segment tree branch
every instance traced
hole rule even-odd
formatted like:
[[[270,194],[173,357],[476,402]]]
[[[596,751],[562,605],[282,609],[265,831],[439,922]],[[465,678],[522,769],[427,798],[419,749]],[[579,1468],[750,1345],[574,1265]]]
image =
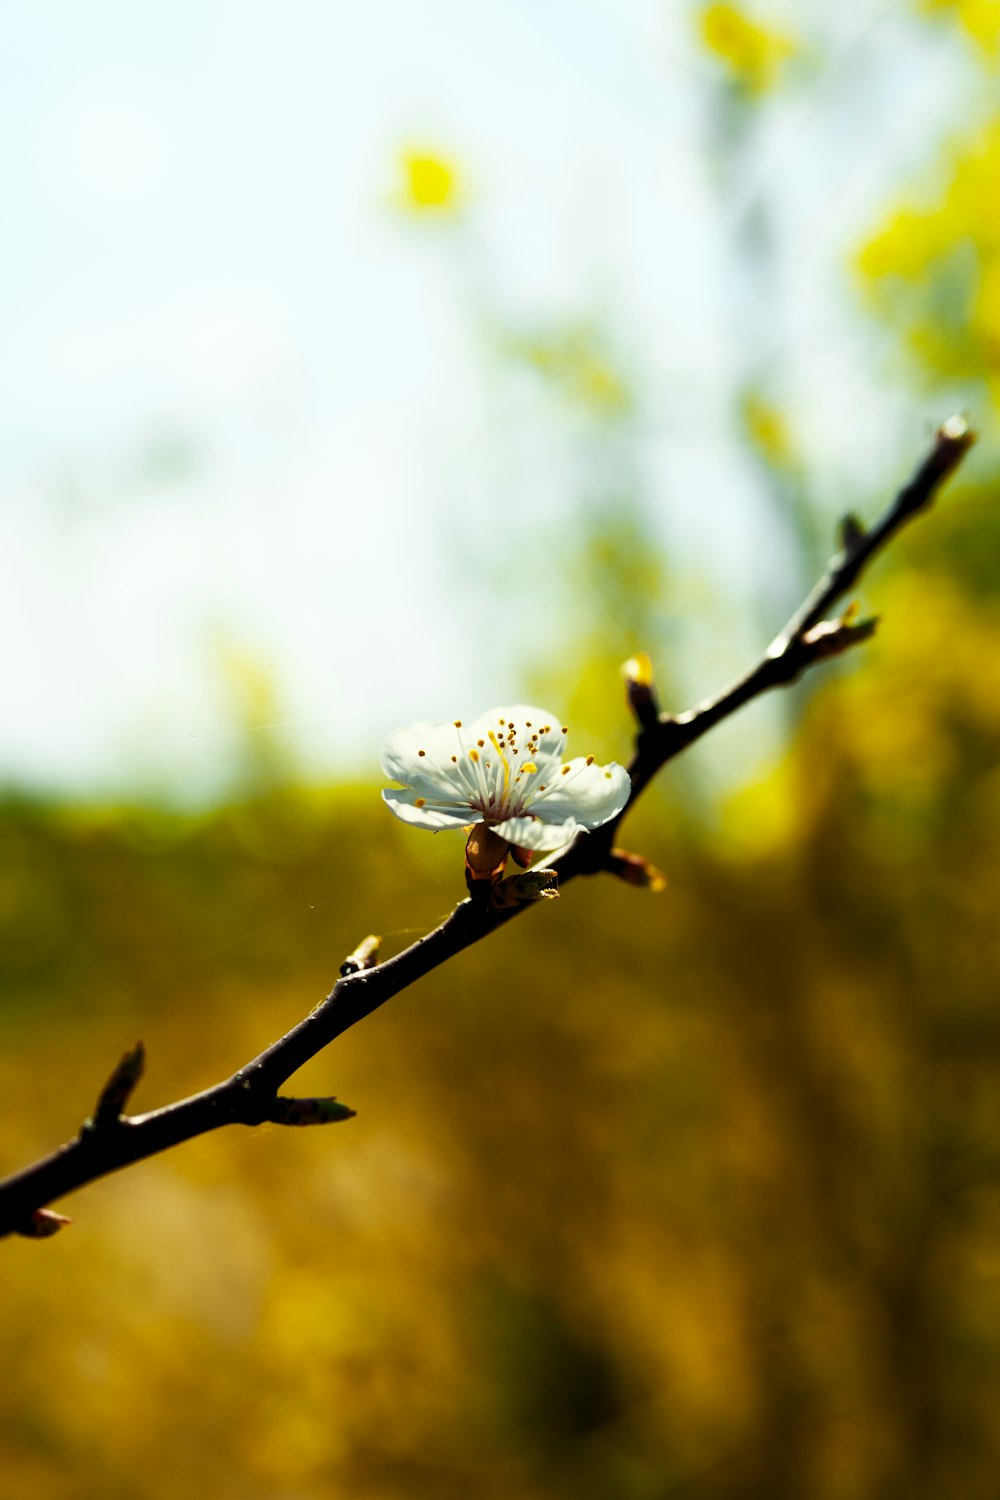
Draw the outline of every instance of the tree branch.
[[[141,1075],[146,1057],[141,1042],[123,1057],[101,1093],[96,1109],[75,1138],[47,1157],[0,1182],[0,1236],[15,1233],[35,1238],[47,1237],[69,1221],[44,1206],[102,1176],[225,1125],[273,1123],[296,1126],[331,1123],[351,1117],[352,1110],[333,1099],[293,1099],[277,1095],[278,1087],[335,1039],[409,985],[521,914],[524,904],[491,911],[466,899],[437,928],[387,961],[377,964],[378,938],[367,938],[344,963],[334,989],[309,1015],[230,1078],[194,1096],[143,1115],[126,1116],[122,1112]],[[636,884],[657,887],[663,878],[641,858],[613,848],[617,826],[661,767],[743,706],[773,687],[791,684],[812,666],[871,637],[875,621],[856,621],[850,611],[837,620],[825,620],[826,612],[850,589],[868,563],[907,521],[924,510],[975,439],[965,420],[953,417],[938,430],[927,455],[881,519],[868,532],[851,516],[841,523],[841,549],[816,587],[751,671],[716,697],[677,717],[659,713],[648,658],[637,658],[625,665],[629,696],[638,724],[635,753],[629,767],[633,792],[623,814],[544,863],[557,873],[560,889],[578,875],[607,871]]]
[[[975,440],[975,432],[964,419],[955,415],[938,429],[926,456],[882,516],[867,532],[851,514],[840,525],[841,551],[831,559],[828,570],[755,666],[718,696],[679,716],[659,715],[650,723],[648,710],[636,713],[640,723],[636,753],[629,767],[633,782],[633,799],[661,767],[747,703],[774,687],[789,685],[820,660],[850,648],[871,636],[878,621],[855,622],[850,611],[836,621],[823,621],[828,610],[849,591],[873,557],[886,546],[904,524],[928,508],[941,484],[954,472]]]

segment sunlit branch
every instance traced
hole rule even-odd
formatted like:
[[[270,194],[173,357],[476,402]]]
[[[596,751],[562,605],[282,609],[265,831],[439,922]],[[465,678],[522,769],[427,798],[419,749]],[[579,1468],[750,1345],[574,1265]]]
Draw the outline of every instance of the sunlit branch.
[[[736,711],[771,688],[793,683],[809,668],[829,656],[841,653],[872,636],[877,622],[873,620],[856,621],[850,609],[839,619],[825,621],[826,613],[852,588],[869,562],[907,522],[929,507],[940,485],[955,470],[975,440],[975,433],[963,418],[955,416],[942,425],[935,434],[930,449],[906,485],[872,527],[866,531],[853,515],[845,517],[840,526],[841,551],[832,559],[825,574],[753,668],[716,697],[679,716],[659,715],[653,724],[641,718],[635,756],[629,766],[634,798],[662,766]],[[610,841],[613,828],[599,830]]]
[[[121,1059],[101,1093],[94,1113],[71,1142],[0,1183],[0,1236],[15,1233],[43,1239],[69,1221],[44,1206],[102,1176],[228,1124],[320,1125],[348,1119],[353,1111],[332,1098],[292,1099],[276,1092],[299,1068],[382,1004],[466,948],[500,928],[535,902],[495,909],[467,898],[433,931],[385,962],[377,963],[378,938],[367,937],[344,963],[334,989],[309,1015],[230,1078],[194,1096],[143,1115],[126,1116],[122,1112],[141,1075],[146,1057],[141,1042]],[[862,642],[873,633],[875,621],[855,619],[849,609],[840,619],[826,619],[827,611],[850,590],[866,566],[906,522],[928,507],[941,483],[956,469],[975,437],[965,421],[955,417],[938,429],[928,454],[885,513],[868,531],[852,516],[841,523],[841,549],[818,584],[752,670],[718,696],[677,717],[658,712],[649,659],[637,656],[625,666],[629,696],[638,724],[635,753],[629,767],[633,790],[623,814],[588,835],[582,835],[563,853],[542,863],[557,874],[560,890],[577,875],[608,871],[634,884],[656,887],[663,878],[640,857],[614,847],[617,827],[654,775],[668,762],[741,707],[772,688],[792,683],[815,664]]]

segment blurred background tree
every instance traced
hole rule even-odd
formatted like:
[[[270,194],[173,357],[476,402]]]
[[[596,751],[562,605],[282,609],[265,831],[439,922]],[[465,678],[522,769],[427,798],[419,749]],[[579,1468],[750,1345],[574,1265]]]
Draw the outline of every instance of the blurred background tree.
[[[376,743],[391,724],[524,695],[552,703],[601,755],[627,753],[617,663],[639,646],[652,651],[669,706],[686,707],[744,665],[781,623],[829,547],[842,511],[871,515],[920,449],[922,420],[965,406],[984,433],[966,475],[879,569],[863,600],[885,620],[871,649],[711,736],[643,803],[628,837],[671,877],[661,900],[590,881],[424,981],[304,1070],[302,1091],[337,1092],[361,1112],[338,1132],[225,1132],[92,1187],[70,1206],[79,1222],[47,1246],[7,1241],[0,1463],[10,1493],[75,1500],[209,1493],[223,1500],[444,1496],[986,1497],[996,1492],[1000,1382],[997,838],[1000,809],[996,475],[998,225],[995,3],[965,1],[857,14],[721,7],[494,7],[478,33],[437,32],[443,78],[462,54],[450,135],[433,109],[382,118],[380,146],[399,171],[378,202],[379,235],[349,237],[349,270],[396,255],[402,284],[364,333],[375,359],[298,368],[279,390],[221,399],[205,369],[254,368],[255,339],[204,332],[185,419],[128,463],[92,433],[135,414],[78,380],[80,437],[57,408],[59,375],[99,366],[101,346],[53,346],[50,407],[63,464],[36,462],[39,432],[19,391],[8,521],[23,547],[7,591],[12,681],[0,852],[0,1154],[11,1169],[73,1132],[122,1046],[143,1034],[152,1060],[138,1103],[149,1108],[208,1084],[292,1023],[329,988],[341,956],[371,929],[393,950],[438,920],[461,894],[460,847],[415,839],[377,804]],[[189,63],[180,23],[128,22],[126,62],[146,82],[157,47],[172,82],[235,116],[251,73]],[[319,37],[260,6],[247,34],[291,70],[302,139],[352,119],[309,65]],[[324,339],[349,338],[348,294],[322,292],[301,212],[317,185],[264,203],[295,249]],[[144,658],[163,715],[102,631],[105,610],[122,640],[166,621],[170,650]],[[277,118],[252,140],[267,192],[295,165]],[[522,66],[499,87],[511,143],[501,171],[485,149],[490,91],[512,57]],[[528,233],[490,209],[507,171],[526,180]],[[557,177],[578,185],[573,234],[543,232]],[[70,24],[55,4],[14,17],[34,47]],[[567,109],[549,176],[533,97]],[[384,52],[411,45],[410,22],[387,0],[376,17]],[[215,183],[223,216],[236,244],[246,206],[235,177]],[[315,430],[330,411],[349,466],[325,469]],[[202,601],[183,629],[144,601],[162,595]],[[267,303],[281,235],[241,289]],[[627,203],[614,173],[634,183],[650,217],[608,217]],[[314,487],[281,457],[291,436],[322,478]],[[74,238],[83,297],[101,237]],[[47,610],[60,583],[71,590],[77,630]],[[407,426],[391,393],[411,400],[423,379],[432,395]],[[616,116],[630,124],[601,157],[592,142]],[[151,210],[134,232],[168,237],[176,230]],[[129,139],[112,133],[115,172],[130,172]],[[204,678],[185,688],[183,630]],[[370,404],[363,422],[339,395],[346,381]]]

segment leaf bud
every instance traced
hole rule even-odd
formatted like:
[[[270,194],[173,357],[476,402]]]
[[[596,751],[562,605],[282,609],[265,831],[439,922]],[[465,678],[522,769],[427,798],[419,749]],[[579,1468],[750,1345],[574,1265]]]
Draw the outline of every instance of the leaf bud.
[[[631,885],[659,893],[666,888],[667,878],[661,871],[642,856],[619,848],[613,848],[609,854],[607,868],[610,872]]]
[[[289,1126],[306,1126],[342,1122],[355,1116],[357,1112],[333,1097],[299,1098],[276,1096],[272,1103],[268,1119],[273,1123]]]
[[[366,936],[353,952],[347,956],[340,966],[340,973],[342,977],[347,977],[355,973],[372,968],[376,965],[382,939],[379,935],[371,934]]]
[[[48,1238],[72,1223],[72,1219],[53,1210],[43,1208],[33,1212],[28,1220],[15,1231],[23,1237],[37,1239]]]
[[[625,682],[627,702],[642,728],[652,728],[659,720],[659,708],[655,692],[652,661],[647,652],[638,652],[622,665],[622,674]]]

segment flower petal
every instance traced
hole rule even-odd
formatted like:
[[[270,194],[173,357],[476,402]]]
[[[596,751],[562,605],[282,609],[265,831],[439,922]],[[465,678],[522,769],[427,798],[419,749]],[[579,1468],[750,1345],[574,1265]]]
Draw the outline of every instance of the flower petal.
[[[510,819],[495,826],[494,831],[509,842],[519,847],[537,851],[551,851],[562,847],[570,842],[581,829],[581,824],[571,817],[562,823],[551,823],[529,816]]]
[[[533,735],[538,737],[538,750],[532,752],[532,758],[540,767],[543,761],[561,761],[565,748],[566,738],[560,717],[536,706],[516,704],[499,706],[486,712],[470,723],[465,731],[469,742],[474,743],[480,738],[487,739],[490,732],[500,737],[502,729],[504,739],[512,726],[515,730],[522,754]]]
[[[460,805],[453,808],[440,802],[416,806],[418,798],[412,789],[399,791],[385,788],[382,792],[382,798],[391,811],[404,822],[434,831],[463,827],[475,819],[467,806]]]
[[[549,712],[530,704],[500,705],[466,724],[423,721],[392,732],[382,744],[380,758],[384,773],[405,788],[384,790],[383,798],[396,816],[414,825],[437,830],[483,820],[522,848],[551,850],[564,846],[580,828],[597,828],[622,810],[632,789],[627,772],[620,765],[596,766],[590,756],[562,764],[567,732]]]
[[[631,781],[626,769],[613,762],[604,766],[587,762],[587,758],[579,757],[567,763],[564,774],[559,775],[549,788],[531,798],[530,811],[547,822],[558,824],[573,819],[587,829],[597,828],[618,814],[625,806],[631,792]]]
[[[428,775],[434,767],[444,769],[451,765],[450,757],[458,751],[457,731],[453,723],[439,723],[423,721],[393,731],[384,739],[380,752],[380,762],[383,772],[392,779],[413,786],[415,777]]]

